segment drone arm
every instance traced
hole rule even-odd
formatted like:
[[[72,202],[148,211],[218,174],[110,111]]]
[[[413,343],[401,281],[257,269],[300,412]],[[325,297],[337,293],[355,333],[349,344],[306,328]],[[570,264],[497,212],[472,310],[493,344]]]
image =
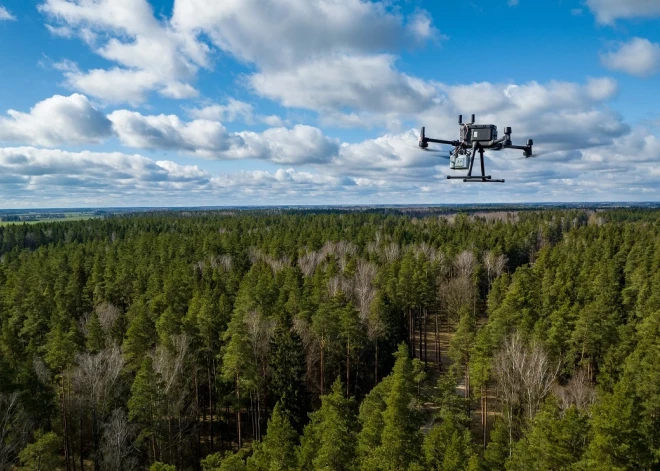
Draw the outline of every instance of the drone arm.
[[[425,138],[424,141],[427,142],[442,144],[450,145],[455,147],[460,145],[460,142],[455,140],[451,141],[438,139],[429,138]]]

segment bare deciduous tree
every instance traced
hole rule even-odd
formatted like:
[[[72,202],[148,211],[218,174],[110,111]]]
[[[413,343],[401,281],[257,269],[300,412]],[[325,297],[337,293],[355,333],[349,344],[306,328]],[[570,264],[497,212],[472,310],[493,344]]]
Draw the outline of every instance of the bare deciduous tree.
[[[457,255],[454,263],[457,273],[459,277],[471,277],[474,272],[476,268],[477,261],[473,251],[466,250]]]
[[[118,318],[120,317],[121,313],[120,309],[112,304],[108,303],[102,303],[95,308],[99,321],[104,332],[107,336],[110,333]]]
[[[277,323],[276,319],[267,318],[256,311],[249,311],[245,317],[244,321],[247,328],[249,338],[256,364],[259,369],[261,380],[256,386],[256,415],[253,414],[255,438],[261,439],[261,426],[262,422],[261,411],[261,404],[264,393],[263,389],[265,386],[268,372],[269,356],[271,341],[273,337]],[[252,399],[252,390],[250,394]]]
[[[495,357],[495,372],[506,404],[512,405],[524,404],[528,419],[532,419],[539,408],[541,402],[551,390],[559,370],[559,363],[552,363],[539,344],[533,343],[527,346],[517,331],[507,339],[501,349]]]
[[[120,408],[113,411],[108,422],[105,426],[102,440],[101,449],[102,457],[100,469],[104,471],[130,471],[138,469],[138,462],[132,455],[133,448],[131,443],[135,435],[134,427],[128,423],[126,412]]]
[[[508,337],[494,359],[494,369],[509,430],[509,444],[511,448],[515,410],[522,410],[528,419],[532,419],[538,410],[542,401],[551,390],[559,370],[559,363],[553,364],[543,350],[540,345],[533,343],[527,346],[519,333],[515,333]]]
[[[560,399],[562,409],[566,409],[573,405],[582,410],[587,410],[590,405],[595,401],[596,395],[594,387],[585,368],[581,368],[575,372],[565,387],[556,386],[554,390],[555,395]]]
[[[396,243],[393,242],[388,245],[384,247],[384,255],[387,262],[392,262],[400,258],[401,250],[400,246]]]
[[[92,436],[95,466],[99,466],[100,459],[99,452],[99,415],[103,414],[112,396],[114,387],[119,381],[121,371],[124,365],[124,360],[118,346],[113,346],[95,354],[85,353],[78,355],[76,361],[77,365],[73,373],[72,383],[74,390],[81,402],[81,406],[87,405],[92,415]]]
[[[471,307],[474,303],[477,292],[474,285],[469,277],[464,277],[453,278],[440,284],[438,289],[438,293],[448,319],[458,322],[460,315],[460,308],[466,305]]]
[[[0,394],[0,471],[7,471],[13,469],[18,453],[26,444],[28,440],[31,427],[30,421],[22,409],[19,400],[19,393],[13,393],[8,395]]]
[[[320,257],[318,253],[314,251],[305,253],[298,258],[298,264],[304,276],[308,277],[312,276],[315,271],[317,266],[320,261]]]
[[[362,321],[365,322],[370,310],[371,304],[375,295],[375,290],[373,286],[373,281],[377,273],[377,268],[374,264],[361,259],[357,263],[354,279],[353,287],[356,303],[359,310]]]

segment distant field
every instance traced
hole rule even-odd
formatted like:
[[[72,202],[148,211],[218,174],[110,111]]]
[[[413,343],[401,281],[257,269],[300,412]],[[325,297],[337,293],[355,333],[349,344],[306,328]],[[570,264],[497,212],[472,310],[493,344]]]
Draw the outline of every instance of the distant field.
[[[35,216],[33,213],[29,214],[17,214],[22,220],[14,221],[0,221],[0,226],[4,226],[14,224],[32,224],[48,222],[60,222],[75,221],[99,218],[101,216],[90,213],[73,212],[71,213],[64,213],[64,217],[51,217],[47,214],[40,216]]]

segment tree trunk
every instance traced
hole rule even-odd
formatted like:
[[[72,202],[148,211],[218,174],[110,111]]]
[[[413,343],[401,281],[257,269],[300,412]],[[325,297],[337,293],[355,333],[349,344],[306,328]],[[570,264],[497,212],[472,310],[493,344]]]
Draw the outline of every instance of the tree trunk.
[[[68,441],[68,430],[66,410],[66,397],[64,381],[64,373],[62,370],[61,383],[62,405],[62,415],[64,435],[63,440],[64,447],[65,461],[66,470],[70,471],[70,459]]]
[[[375,384],[373,385],[377,385],[378,383],[378,342],[376,339],[375,346]]]
[[[488,397],[487,399],[488,389],[485,383],[482,387],[482,394],[481,392],[482,400],[482,423],[483,443],[483,447],[485,451],[487,444],[488,411],[487,408],[487,403]]]
[[[425,308],[424,311],[424,325],[422,329],[424,332],[424,365],[425,369],[428,365],[429,357],[429,340],[426,336],[426,325],[428,321],[428,312]]]
[[[350,397],[350,343],[351,342],[347,343],[346,365],[346,398]]]
[[[83,448],[83,410],[82,405],[80,409],[79,424],[79,441],[80,441],[79,445],[80,463],[80,467],[81,471],[84,471]]]
[[[199,425],[199,413],[200,409],[199,394],[199,386],[197,374],[197,365],[194,366],[193,372],[193,376],[195,388],[196,414],[196,430],[197,434],[196,449],[196,466],[199,467],[199,463],[201,459],[201,428]]]
[[[213,394],[211,372],[211,367],[210,361],[207,368],[208,376],[208,387],[209,401],[210,423],[210,450],[213,454],[214,446],[214,425],[213,402]]]
[[[100,470],[99,442],[98,433],[98,428],[97,407],[95,402],[92,408],[92,437],[94,452],[94,470]]]
[[[321,395],[324,395],[324,374],[325,376],[324,367],[324,341],[323,336],[321,340],[320,362],[321,375],[320,380]]]
[[[242,448],[241,419],[240,391],[239,384],[239,378],[237,373],[236,376],[236,386],[237,408],[237,439],[239,451]]]
[[[436,357],[436,363],[439,371],[441,366],[440,359],[440,351],[439,334],[439,330],[438,319],[439,315],[437,311],[436,310],[435,317],[435,335]]]

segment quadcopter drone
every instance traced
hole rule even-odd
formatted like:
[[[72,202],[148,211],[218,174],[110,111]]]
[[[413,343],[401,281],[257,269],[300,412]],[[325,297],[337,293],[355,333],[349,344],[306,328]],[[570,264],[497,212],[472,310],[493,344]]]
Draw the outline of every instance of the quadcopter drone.
[[[429,142],[450,145],[454,147],[449,154],[450,166],[451,170],[469,170],[466,176],[447,176],[447,179],[461,179],[465,182],[495,182],[504,183],[505,179],[492,179],[490,175],[485,175],[484,150],[489,149],[497,151],[504,149],[518,149],[523,150],[524,158],[532,157],[533,140],[529,139],[524,147],[511,144],[511,127],[506,127],[502,138],[497,139],[497,126],[489,124],[485,125],[475,124],[475,115],[472,114],[471,123],[463,123],[461,114],[459,115],[460,139],[451,141],[425,137],[425,128],[422,127],[418,147],[427,150]],[[475,157],[479,152],[481,167],[481,176],[472,174]]]

